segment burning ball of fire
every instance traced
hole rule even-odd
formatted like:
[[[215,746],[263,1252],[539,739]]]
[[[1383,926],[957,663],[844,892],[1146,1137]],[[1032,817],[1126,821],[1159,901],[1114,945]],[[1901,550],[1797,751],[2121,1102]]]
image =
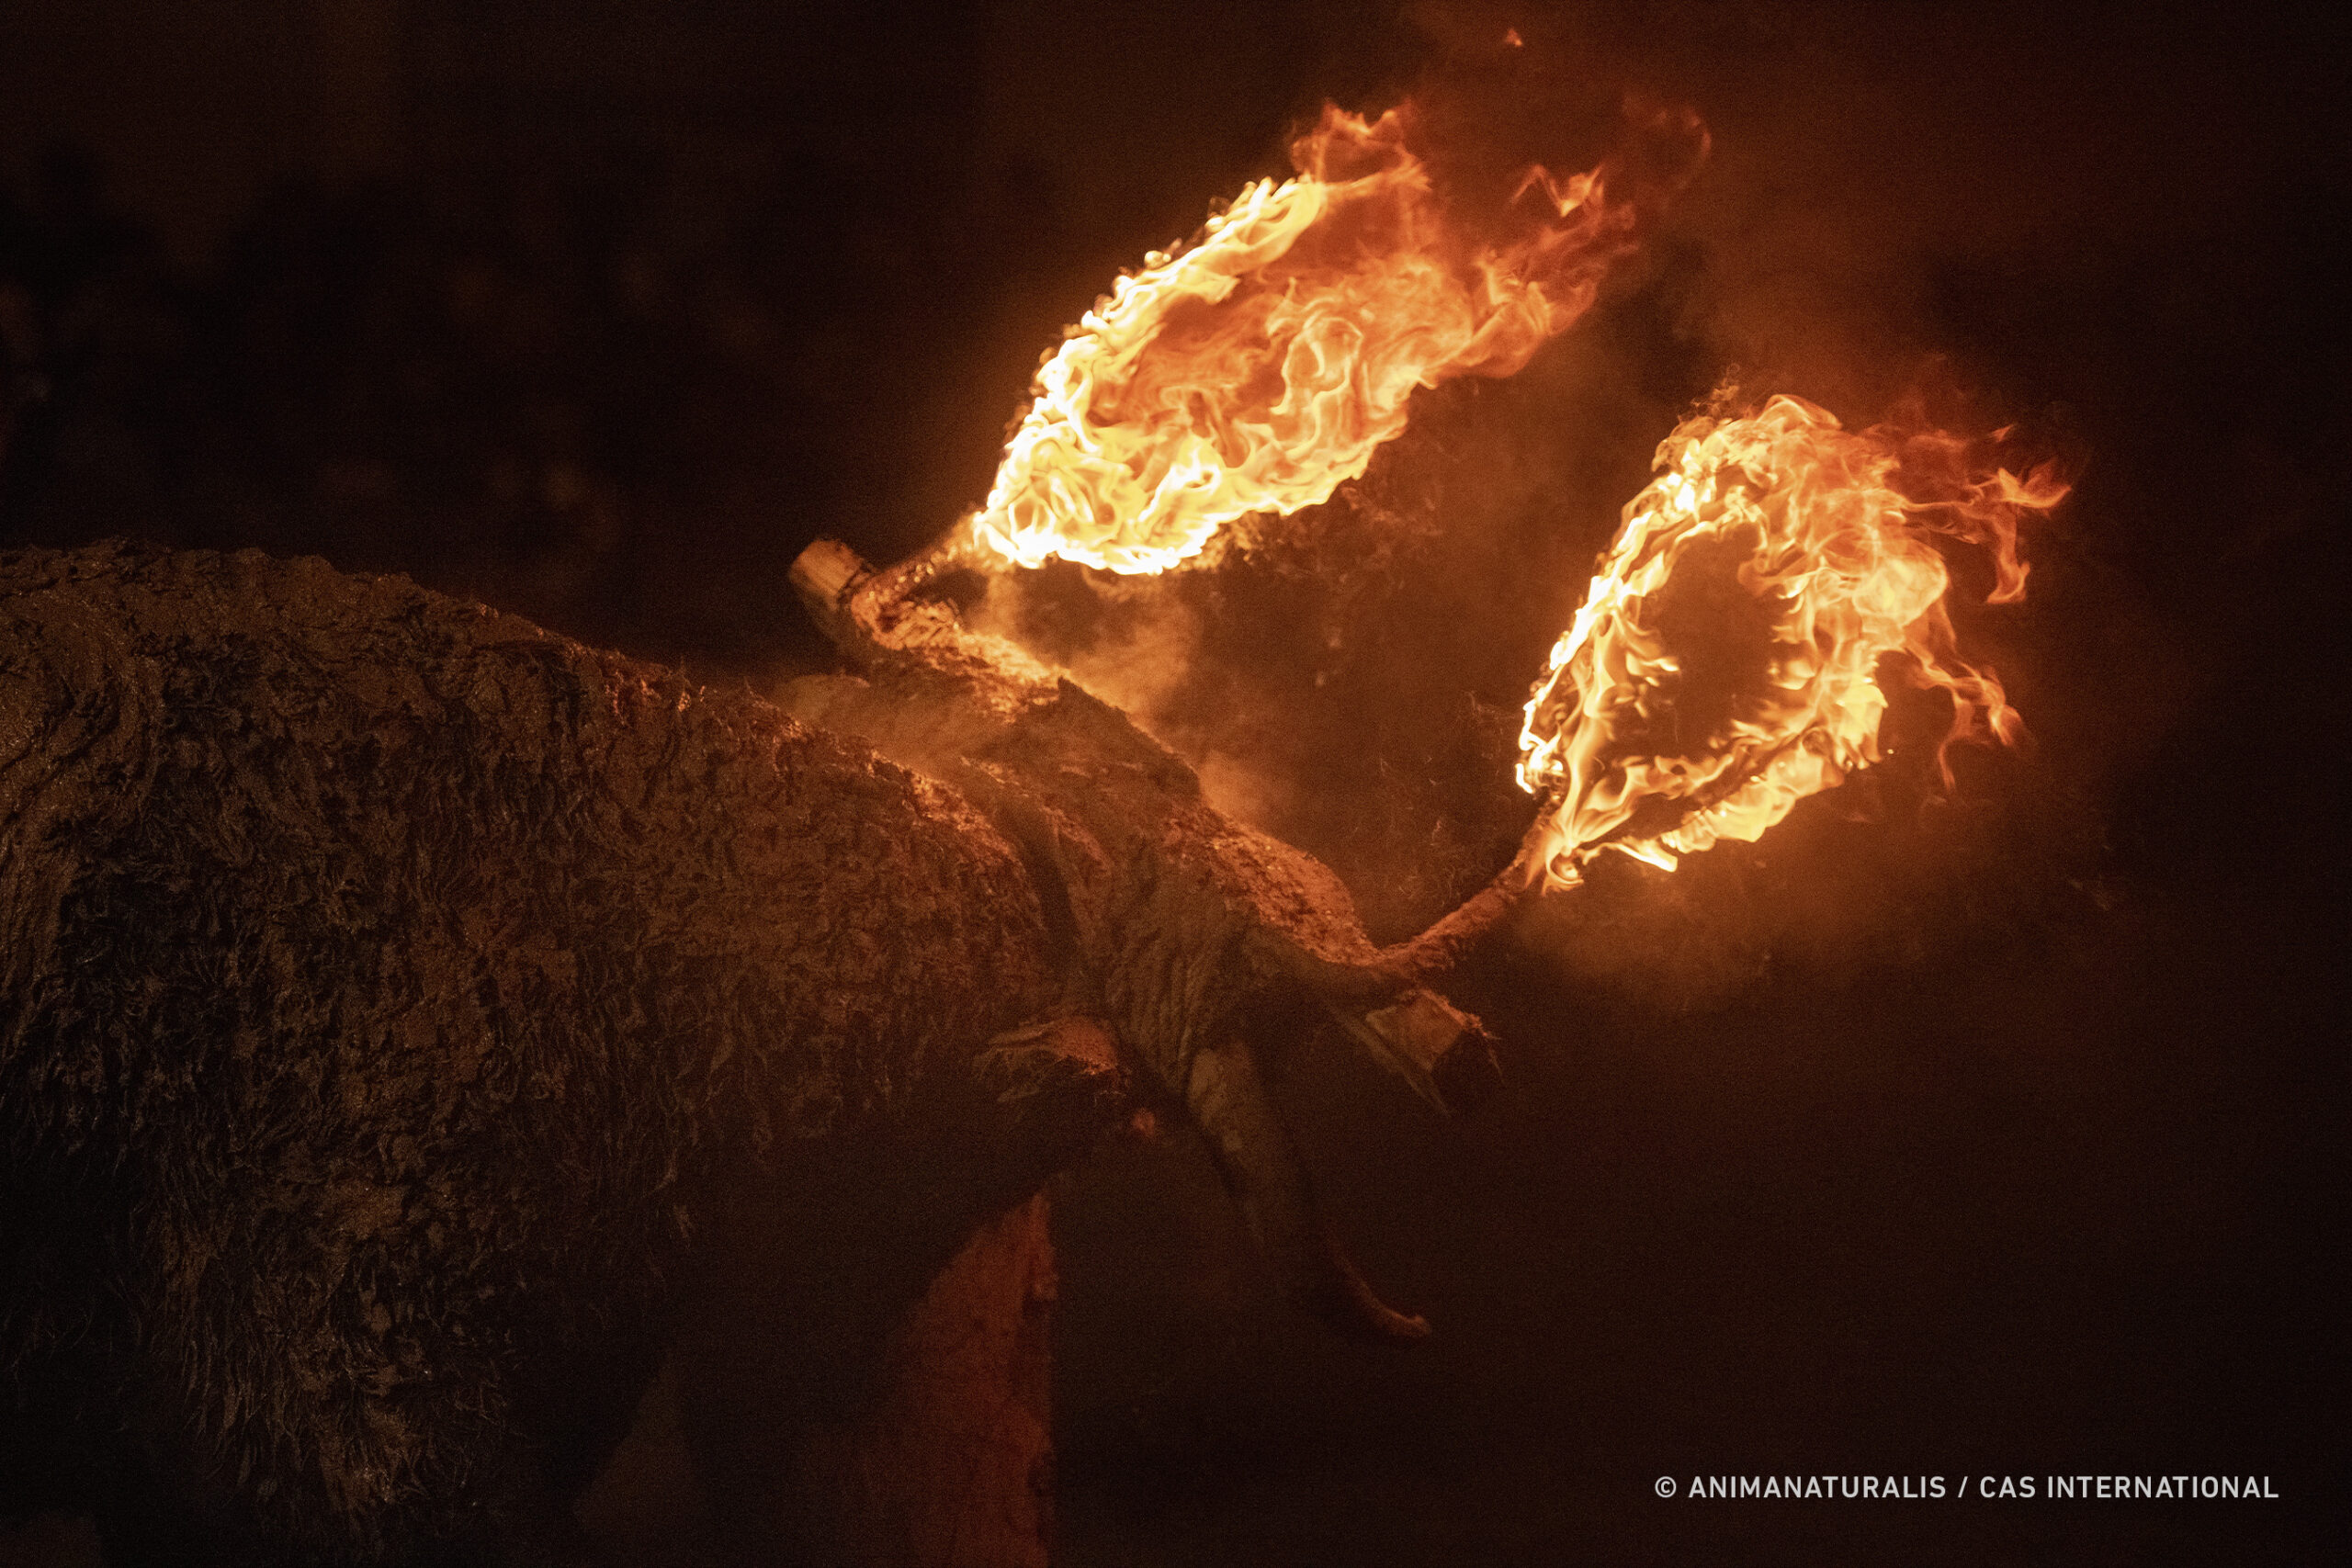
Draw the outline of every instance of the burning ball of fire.
[[[980,543],[1023,567],[1058,557],[1121,573],[1156,572],[1197,554],[1222,525],[1252,513],[1290,513],[1328,500],[1340,484],[1363,473],[1375,448],[1403,430],[1411,392],[1460,375],[1509,376],[1589,307],[1609,265],[1629,244],[1635,207],[1606,202],[1599,174],[1559,179],[1532,168],[1501,220],[1475,224],[1436,187],[1427,165],[1407,146],[1411,116],[1396,109],[1370,120],[1328,107],[1318,126],[1292,148],[1296,178],[1251,185],[1180,254],[1150,254],[1143,272],[1123,277],[1040,368],[1034,404],[1011,441],[986,503],[969,525]],[[1679,132],[1704,144],[1693,121]]]
[[[1575,885],[1592,854],[1612,848],[1665,868],[1724,838],[1753,840],[1806,797],[1880,757],[1881,660],[1898,654],[1908,680],[1950,693],[1955,715],[1946,744],[1974,734],[2014,742],[2023,727],[1992,671],[1959,659],[1944,602],[1951,579],[1930,536],[1940,534],[1989,550],[1996,575],[1992,602],[2021,598],[2027,571],[2016,552],[2018,514],[2052,506],[2067,490],[2045,467],[2022,479],[1980,463],[1970,443],[1939,433],[1848,432],[1826,410],[1781,395],[1745,418],[1691,417],[1659,446],[1656,479],[1625,508],[1623,525],[1524,712],[1519,782],[1549,802],[1534,859],[1550,886]]]

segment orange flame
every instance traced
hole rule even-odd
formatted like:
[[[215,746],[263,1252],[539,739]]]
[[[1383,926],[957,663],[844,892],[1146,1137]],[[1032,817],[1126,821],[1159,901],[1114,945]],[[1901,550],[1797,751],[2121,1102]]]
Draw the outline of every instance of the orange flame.
[[[1409,393],[1459,375],[1509,376],[1590,305],[1606,267],[1627,245],[1634,208],[1606,203],[1598,173],[1558,180],[1535,168],[1514,195],[1514,234],[1483,242],[1464,231],[1408,142],[1409,114],[1396,109],[1369,121],[1328,106],[1319,125],[1291,150],[1297,177],[1250,185],[1180,254],[1151,253],[1142,272],[1122,277],[1039,369],[1034,405],[1011,440],[986,504],[968,523],[980,542],[1023,567],[1058,557],[1124,573],[1156,572],[1197,554],[1222,525],[1252,513],[1290,513],[1325,501],[1404,427]]]
[[[2046,466],[2020,479],[2003,468],[1984,473],[1963,440],[1939,433],[1846,432],[1826,411],[1782,395],[1745,418],[1691,417],[1658,447],[1656,479],[1625,508],[1622,528],[1526,709],[1518,780],[1529,792],[1557,798],[1543,825],[1536,862],[1552,887],[1579,882],[1582,864],[1605,847],[1666,868],[1724,838],[1753,840],[1807,796],[1880,757],[1878,733],[1886,701],[1876,676],[1884,655],[1906,655],[1911,680],[1951,694],[1951,741],[1982,732],[2013,743],[2023,728],[1994,673],[1959,659],[1944,602],[1951,577],[1928,536],[1940,533],[1988,549],[1996,570],[1995,603],[2021,598],[2027,569],[2016,553],[2019,513],[2053,506],[2068,490]],[[1690,661],[1746,670],[1737,693],[1712,701],[1698,692]],[[1700,607],[1677,626],[1677,602]]]

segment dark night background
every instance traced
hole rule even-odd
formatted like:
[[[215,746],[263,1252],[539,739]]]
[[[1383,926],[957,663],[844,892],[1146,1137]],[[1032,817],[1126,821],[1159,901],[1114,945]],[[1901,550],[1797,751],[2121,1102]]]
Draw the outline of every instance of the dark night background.
[[[1504,785],[1514,711],[1660,436],[1725,375],[1867,422],[1917,387],[1951,419],[2018,430],[2079,472],[2076,496],[2032,536],[2028,604],[1965,618],[2038,734],[2030,757],[1968,757],[1953,800],[1927,801],[1919,748],[1936,715],[1898,707],[1894,760],[1774,830],[1660,877],[1620,863],[1537,914],[1459,990],[1509,1042],[1510,1092],[1452,1128],[1325,1042],[1304,1048],[1289,1089],[1340,1224],[1384,1292],[1439,1329],[1407,1353],[1340,1346],[1279,1306],[1197,1151],[1181,1136],[1108,1155],[1062,1189],[1058,1401],[1063,1555],[1070,1564],[2326,1562],[2346,1552],[2344,1027],[2327,984],[2339,938],[2346,592],[2345,39],[2286,8],[1989,5],[1174,6],[608,0],[18,0],[0,21],[0,545],[130,536],[401,571],[595,642],[763,686],[822,661],[784,573],[820,534],[895,560],[979,500],[1036,356],[1117,273],[1260,174],[1324,98],[1378,107],[1418,85],[1486,156],[1579,165],[1605,152],[1623,91],[1694,104],[1714,132],[1714,161],[1590,317],[1513,381],[1442,389],[1359,485],[1183,579],[1111,589],[1052,571],[987,607],[1147,719],[1238,809],[1330,860],[1387,936],[1426,922],[1498,863],[1527,809]],[[1660,1502],[1655,1477],[1759,1474],[2267,1473],[2281,1502]]]

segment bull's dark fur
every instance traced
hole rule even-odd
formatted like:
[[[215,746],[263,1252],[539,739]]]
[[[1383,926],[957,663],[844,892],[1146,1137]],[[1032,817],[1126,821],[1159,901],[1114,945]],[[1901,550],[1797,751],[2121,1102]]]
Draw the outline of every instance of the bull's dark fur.
[[[126,1556],[197,1540],[288,1556],[365,1562],[461,1553],[520,1531],[546,1477],[580,1479],[567,1435],[613,1432],[697,1290],[759,1295],[763,1240],[741,1233],[792,1211],[797,1177],[843,1148],[897,1151],[832,1165],[920,1181],[943,1256],[955,1230],[1043,1172],[1012,1169],[973,1081],[983,1042],[1054,1009],[1046,931],[1030,879],[1000,836],[951,792],[777,712],[390,579],[353,580],[315,562],[101,548],[0,555],[0,1400],[19,1423],[0,1458],[24,1473],[36,1454],[157,1500],[144,1537],[119,1521],[109,1546]]]

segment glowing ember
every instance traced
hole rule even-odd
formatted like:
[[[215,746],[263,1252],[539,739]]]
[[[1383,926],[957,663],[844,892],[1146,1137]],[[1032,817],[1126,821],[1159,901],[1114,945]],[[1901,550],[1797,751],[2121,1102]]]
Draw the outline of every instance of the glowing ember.
[[[1928,536],[1940,533],[1989,549],[1996,573],[1994,603],[2021,598],[2027,570],[2015,551],[2018,513],[2052,506],[2067,491],[2045,467],[2024,479],[1973,464],[1968,444],[1950,435],[1879,429],[1849,434],[1825,410],[1783,395],[1743,419],[1690,418],[1659,446],[1657,479],[1625,509],[1623,525],[1526,709],[1518,778],[1528,791],[1554,798],[1536,860],[1551,886],[1574,885],[1589,856],[1607,847],[1664,867],[1722,839],[1754,840],[1806,797],[1879,757],[1878,729],[1887,703],[1876,678],[1882,658],[1903,654],[1910,680],[1951,693],[1955,716],[1946,742],[1983,732],[2013,742],[2022,727],[1993,673],[1958,659],[1943,602],[1951,579]]]
[[[1626,247],[1634,208],[1606,202],[1598,174],[1556,180],[1536,168],[1521,186],[1503,234],[1477,236],[1450,209],[1408,142],[1410,116],[1395,110],[1370,121],[1328,107],[1318,127],[1292,148],[1297,178],[1251,185],[1180,254],[1151,254],[1142,273],[1123,277],[1040,368],[1034,405],[1011,441],[985,507],[969,522],[976,538],[1026,567],[1057,556],[1119,572],[1155,572],[1198,553],[1221,525],[1251,513],[1288,513],[1326,500],[1404,427],[1410,392],[1464,374],[1508,376],[1589,306],[1607,265]]]

